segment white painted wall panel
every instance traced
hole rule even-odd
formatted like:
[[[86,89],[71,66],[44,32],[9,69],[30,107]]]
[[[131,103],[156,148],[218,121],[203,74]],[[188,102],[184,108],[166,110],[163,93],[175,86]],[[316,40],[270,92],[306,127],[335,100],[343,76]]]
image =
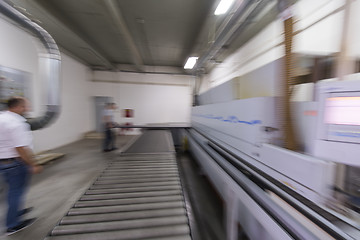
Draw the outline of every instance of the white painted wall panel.
[[[37,59],[37,51],[33,41],[32,37],[8,22],[0,16],[0,28],[1,32],[0,43],[1,54],[0,55],[0,65],[1,65],[33,73],[38,66]]]
[[[340,12],[328,17],[322,21],[302,32],[295,36],[294,41],[294,46],[293,51],[299,53],[307,54],[326,55],[341,51],[340,50],[340,43],[342,32],[343,12]]]
[[[190,115],[192,103],[192,88],[189,86],[154,85],[148,84],[128,84],[91,82],[91,96],[107,96],[112,97],[118,106],[118,110],[115,115],[115,120],[121,123],[127,122],[131,122],[134,124],[163,123],[174,122],[190,122]],[[134,109],[134,118],[130,119],[126,119],[122,117],[121,110],[127,108]]]
[[[349,37],[350,39],[348,46],[348,53],[350,57],[353,57],[359,59],[360,57],[360,33],[359,29],[360,23],[360,18],[359,14],[360,10],[360,1],[352,1],[350,17]]]

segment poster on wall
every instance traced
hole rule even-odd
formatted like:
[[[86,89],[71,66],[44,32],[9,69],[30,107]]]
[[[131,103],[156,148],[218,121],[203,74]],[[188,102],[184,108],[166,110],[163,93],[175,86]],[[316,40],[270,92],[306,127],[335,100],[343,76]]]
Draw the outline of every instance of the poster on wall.
[[[30,73],[11,68],[2,66],[0,64],[0,111],[6,109],[6,104],[8,99],[12,96],[21,96],[30,99],[30,89],[31,75]]]

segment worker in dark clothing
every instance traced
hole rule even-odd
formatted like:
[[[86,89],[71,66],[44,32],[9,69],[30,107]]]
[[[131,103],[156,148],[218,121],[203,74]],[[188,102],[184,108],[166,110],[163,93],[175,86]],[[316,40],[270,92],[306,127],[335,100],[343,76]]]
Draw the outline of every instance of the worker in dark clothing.
[[[116,104],[114,103],[106,103],[105,108],[103,112],[104,133],[103,151],[106,152],[112,151],[116,149],[115,144],[116,137],[115,133],[113,129],[116,125],[115,121],[114,120],[114,111],[116,108]]]

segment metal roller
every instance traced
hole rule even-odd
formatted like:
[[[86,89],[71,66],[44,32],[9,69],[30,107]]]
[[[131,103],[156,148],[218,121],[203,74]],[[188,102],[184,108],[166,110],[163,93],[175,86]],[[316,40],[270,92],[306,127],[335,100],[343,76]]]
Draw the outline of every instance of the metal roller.
[[[129,184],[126,185],[122,184],[114,184],[102,185],[98,185],[92,186],[89,190],[93,191],[106,190],[111,190],[116,191],[114,190],[119,190],[122,192],[128,191],[128,192],[132,191],[134,192],[143,191],[144,189],[152,191],[157,190],[170,190],[177,189],[181,188],[180,184],[168,184],[164,181],[162,185],[156,184],[157,185],[152,184],[146,185],[146,183],[143,183],[143,186],[133,186]]]
[[[158,182],[162,182],[173,181],[180,182],[180,178],[177,176],[173,176],[175,177],[168,177],[166,178],[162,177],[158,178],[154,177],[155,178],[151,178],[125,179],[100,179],[94,183],[94,185],[107,184],[116,184],[139,183],[145,183]]]
[[[112,164],[123,163],[125,164],[130,163],[149,162],[147,163],[166,163],[164,162],[171,163],[176,163],[176,158],[172,156],[171,157],[167,156],[168,157],[162,157],[159,155],[154,155],[152,158],[150,155],[146,156],[147,155],[140,157],[142,158],[130,158],[132,157],[128,155],[128,157],[126,157],[126,159],[119,160],[112,162]]]
[[[129,204],[150,203],[154,203],[158,202],[159,203],[166,202],[183,201],[183,197],[179,195],[175,195],[171,196],[164,196],[156,197],[138,198],[118,199],[107,199],[103,200],[83,201],[79,201],[73,206],[77,208],[82,207],[91,207],[104,206],[125,205]]]
[[[132,176],[147,175],[152,174],[150,175],[163,174],[178,174],[178,172],[177,170],[167,171],[163,171],[159,170],[155,171],[134,171],[118,170],[120,171],[103,172],[101,176],[103,177],[106,176],[122,176],[120,177],[128,176]]]
[[[155,168],[157,169],[112,169],[106,170],[102,173],[105,174],[124,174],[122,173],[131,174],[146,173],[150,173],[149,172],[153,174],[160,173],[178,173],[178,170],[175,168],[169,168],[161,169]]]
[[[109,171],[126,170],[155,170],[172,169],[176,169],[177,171],[178,167],[175,165],[167,165],[163,164],[161,165],[155,165],[157,166],[151,165],[138,165],[134,166],[122,165],[117,165],[111,166],[110,168],[103,170],[105,171]]]
[[[179,174],[175,172],[163,173],[165,172],[150,172],[152,173],[141,172],[134,174],[123,172],[125,173],[117,173],[119,174],[113,173],[106,173],[102,174],[99,178],[99,180],[110,179],[132,179],[147,178],[151,178],[155,177],[157,178],[164,177],[162,178],[175,177],[179,177]]]
[[[160,160],[133,160],[126,162],[127,161],[121,162],[117,161],[109,164],[109,167],[119,166],[128,165],[134,165],[151,166],[164,165],[168,164],[173,165],[177,165],[176,160],[168,159],[164,159]]]
[[[109,167],[114,168],[124,166],[132,167],[135,166],[147,167],[148,166],[175,166],[175,167],[177,166],[176,162],[172,163],[173,162],[164,161],[166,162],[154,162],[151,164],[146,164],[143,162],[138,162],[120,163],[113,163],[109,165]]]
[[[132,172],[124,171],[106,172],[102,173],[101,177],[110,176],[129,177],[133,176],[146,175],[150,175],[154,176],[159,175],[170,175],[170,174],[174,175],[178,175],[178,173],[175,169],[174,171],[150,171],[152,172],[146,171],[140,171]]]
[[[123,212],[134,211],[160,209],[173,208],[177,208],[184,207],[184,203],[182,202],[169,202],[165,203],[161,202],[162,203],[155,203],[133,204],[126,205],[110,206],[101,206],[97,207],[79,208],[72,208],[68,213],[69,216],[80,215],[96,214],[101,213],[108,213]]]
[[[80,224],[68,225],[64,225],[55,227],[51,234],[52,235],[58,235],[86,233],[94,233],[98,232],[128,229],[144,228],[153,227],[174,225],[183,224],[187,224],[188,219],[184,216],[177,216],[175,217],[164,217],[154,218],[140,219],[117,221],[106,222],[94,223]]]
[[[152,161],[148,161],[150,160],[145,161],[141,160],[143,161],[133,161],[125,163],[123,162],[118,162],[110,164],[109,165],[108,167],[111,168],[127,166],[132,167],[140,166],[141,167],[152,167],[165,166],[170,165],[168,166],[173,166],[177,167],[177,165],[176,161],[170,160]]]
[[[65,216],[60,222],[61,225],[79,224],[88,223],[94,223],[125,220],[137,219],[141,219],[161,217],[169,216],[173,217],[178,216],[185,215],[186,213],[184,208],[173,208],[171,209],[165,209],[147,210],[130,212],[114,213],[99,214],[85,215],[69,216]]]
[[[192,238],[188,235],[182,235],[180,236],[163,237],[151,238],[141,239],[136,239],[139,240],[191,240]]]
[[[146,178],[150,178],[155,177],[153,178],[158,178],[163,177],[161,178],[175,177],[179,177],[179,174],[177,173],[147,173],[147,174],[129,175],[123,174],[118,176],[114,175],[112,176],[102,175],[98,178],[101,179],[127,179],[134,178],[132,179]]]
[[[173,156],[168,155],[164,156],[158,155],[142,155],[138,157],[132,157],[132,155],[126,155],[126,157],[123,157],[113,162],[112,163],[112,164],[123,163],[127,163],[142,162],[146,161],[147,162],[176,162],[176,158]]]
[[[127,162],[141,160],[171,160],[175,161],[176,159],[176,158],[173,153],[161,154],[153,154],[149,153],[143,154],[129,154],[125,152],[121,154],[123,155],[121,157],[120,155],[119,161]],[[117,161],[113,162],[116,163],[116,162]]]
[[[76,234],[72,235],[52,236],[46,238],[46,240],[126,240],[144,238],[153,238],[170,236],[175,235],[180,235],[189,234],[189,228],[187,224],[180,225],[176,225],[161,227],[144,228],[125,230],[116,231],[100,232],[94,233]]]
[[[182,192],[179,190],[175,190],[171,191],[159,191],[147,192],[127,193],[103,194],[105,195],[85,195],[80,198],[80,199],[84,201],[89,200],[99,200],[114,199],[118,199],[137,198],[143,198],[152,197],[163,196],[178,195],[182,195]]]
[[[146,187],[126,188],[118,188],[102,189],[98,189],[90,190],[86,191],[85,195],[97,195],[102,194],[121,193],[131,193],[140,192],[159,191],[166,191],[177,190],[181,190],[181,186],[177,185],[173,186],[156,186]]]
[[[159,186],[167,186],[180,185],[180,182],[178,181],[162,181],[158,182],[148,182],[132,183],[134,182],[126,183],[118,183],[114,182],[100,183],[96,183],[89,189],[116,188],[124,188],[141,187],[150,186],[148,187]]]
[[[177,170],[177,166],[175,165],[170,166],[168,165],[163,165],[155,166],[151,165],[147,166],[148,165],[138,166],[130,166],[124,165],[126,166],[112,166],[112,167],[105,170],[106,171],[110,171],[127,170],[146,170],[150,171],[155,170],[164,170],[168,169],[175,170],[173,169]]]

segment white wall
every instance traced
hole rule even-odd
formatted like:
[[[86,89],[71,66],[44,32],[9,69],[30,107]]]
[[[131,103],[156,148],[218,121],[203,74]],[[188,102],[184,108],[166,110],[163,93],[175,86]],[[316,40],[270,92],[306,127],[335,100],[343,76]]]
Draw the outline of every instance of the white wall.
[[[82,64],[63,54],[62,53],[61,84],[62,89],[61,100],[61,113],[59,118],[53,124],[46,128],[33,132],[35,152],[38,152],[51,149],[80,139],[84,133],[92,130],[92,123],[90,103],[90,99],[88,91],[88,79],[90,79],[90,72],[88,68]],[[33,115],[38,116],[44,108],[45,101],[43,100],[42,87],[44,87],[39,76],[39,65],[38,54],[43,49],[39,49],[40,45],[38,41],[28,34],[2,18],[0,18],[0,32],[2,33],[0,39],[0,65],[28,72],[32,74],[32,94],[31,98],[33,107]]]
[[[359,16],[360,8],[360,1],[352,1],[350,17],[350,22],[349,33],[350,37],[348,45],[348,53],[350,57],[353,57],[359,59],[360,57],[360,33],[359,29],[360,21],[360,14]]]
[[[326,55],[335,53],[340,51],[340,45],[344,14],[343,10],[335,11],[342,7],[345,2],[344,0],[321,0],[317,1],[303,0],[297,3],[294,7],[295,18],[297,21],[295,25],[295,31],[302,31],[294,37],[294,50],[292,51],[305,54],[315,54]]]
[[[32,37],[27,34],[23,31],[14,27],[14,25],[10,24],[0,15],[0,27],[1,31],[0,44],[1,51],[0,58],[0,65],[17,69],[33,73],[35,68],[37,70],[37,51],[33,43]]]
[[[118,106],[118,110],[115,115],[115,120],[121,123],[128,122],[135,124],[162,123],[177,122],[190,122],[190,115],[192,103],[192,89],[194,78],[190,76],[162,74],[146,74],[119,72],[120,73],[102,72],[94,72],[93,81],[91,84],[91,96],[106,96],[113,97],[114,101]],[[121,110],[128,108],[134,109],[134,118],[129,120],[122,117]]]

